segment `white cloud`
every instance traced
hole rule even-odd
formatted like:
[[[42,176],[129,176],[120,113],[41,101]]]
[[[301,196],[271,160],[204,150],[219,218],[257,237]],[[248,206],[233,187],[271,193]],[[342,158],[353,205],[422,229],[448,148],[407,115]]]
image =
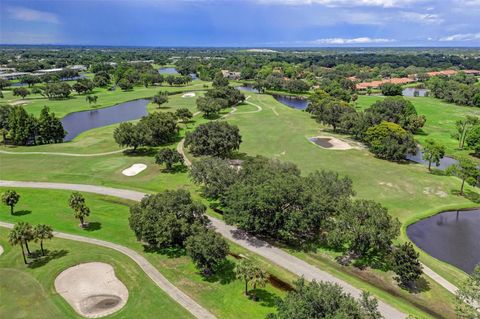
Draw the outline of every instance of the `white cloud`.
[[[334,7],[338,7],[341,6],[345,7],[366,6],[393,7],[400,7],[411,4],[416,3],[423,2],[426,0],[255,0],[259,3],[265,4],[296,5],[305,5],[316,4]]]
[[[6,10],[9,14],[11,18],[18,20],[32,22],[42,22],[58,24],[60,22],[58,18],[55,14],[48,12],[31,9],[23,7],[13,6],[9,6]]]
[[[14,31],[16,32],[0,32],[0,43],[5,44],[55,44],[63,42],[52,33],[44,33],[24,32],[20,32]]]
[[[444,42],[463,41],[480,41],[480,32],[478,33],[470,33],[456,34],[443,37],[439,39],[439,41]]]
[[[444,22],[444,19],[439,16],[441,15],[435,14],[426,13],[410,12],[405,12],[405,11],[400,13],[400,17],[405,20],[418,23],[427,24],[439,24]]]
[[[308,42],[311,44],[326,44],[335,45],[356,44],[373,44],[386,43],[395,42],[395,40],[391,39],[381,38],[359,37],[357,38],[330,38],[318,39]]]

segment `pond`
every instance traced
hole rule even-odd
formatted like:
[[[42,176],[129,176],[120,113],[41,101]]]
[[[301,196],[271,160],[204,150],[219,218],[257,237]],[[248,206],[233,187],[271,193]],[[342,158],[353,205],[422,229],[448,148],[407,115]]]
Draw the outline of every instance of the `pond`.
[[[157,71],[161,74],[166,75],[174,75],[181,74],[175,69],[177,68],[170,67],[164,67],[166,68],[161,68]],[[197,80],[198,78],[196,74],[194,73],[192,73],[188,75],[190,76],[192,80]]]
[[[428,95],[429,90],[427,89],[410,88],[406,88],[402,91],[402,95],[404,96],[411,97],[424,97]]]
[[[70,81],[82,79],[87,78],[89,78],[90,77],[83,74],[81,74],[79,75],[74,77],[66,78],[61,78],[60,81]],[[9,86],[12,87],[23,87],[29,85],[26,83],[18,82],[12,83],[10,82]]]
[[[137,100],[131,101],[109,107],[79,112],[71,113],[64,117],[61,121],[64,128],[68,133],[64,140],[68,142],[83,132],[91,129],[105,126],[126,121],[138,119],[148,114],[147,107],[149,100],[145,99],[141,99]]]
[[[480,209],[466,211],[448,211],[429,217],[411,225],[407,229],[407,235],[417,246],[432,256],[455,266],[463,270],[468,273],[472,272],[474,268],[480,261]]]
[[[437,167],[435,163],[432,163],[432,169],[434,168],[438,169],[443,170],[447,169],[450,166],[459,162],[456,159],[446,156],[440,160],[440,165],[438,166]],[[417,151],[415,155],[407,155],[405,159],[428,166],[428,161],[423,160],[423,153],[422,149],[418,148],[417,147]]]
[[[299,97],[293,96],[281,95],[273,94],[272,96],[279,102],[283,104],[292,108],[303,110],[305,110],[310,102],[307,99]]]
[[[252,85],[242,85],[244,86],[239,86],[235,87],[236,89],[245,91],[255,93],[259,93],[259,91],[251,86]]]
[[[164,68],[160,68],[159,71],[160,74],[164,74],[168,75],[179,74],[179,72],[175,69],[177,68],[170,67],[166,67]]]

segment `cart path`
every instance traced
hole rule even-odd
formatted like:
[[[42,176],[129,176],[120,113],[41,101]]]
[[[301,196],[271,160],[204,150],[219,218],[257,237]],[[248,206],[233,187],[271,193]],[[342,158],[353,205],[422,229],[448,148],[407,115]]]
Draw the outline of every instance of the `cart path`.
[[[109,152],[85,154],[75,153],[52,152],[16,152],[0,150],[0,154],[21,155],[51,155],[62,156],[83,157],[88,157],[103,156],[121,153],[125,151],[127,149],[120,149],[122,150],[118,150]]]
[[[361,290],[354,287],[342,280],[300,259],[289,254],[283,250],[269,244],[268,243],[237,229],[233,226],[227,225],[221,220],[209,216],[213,226],[216,230],[226,238],[239,245],[265,258],[271,262],[299,276],[303,276],[308,280],[326,281],[339,284],[345,291],[356,297],[361,296]],[[105,195],[127,199],[135,201],[140,201],[146,194],[141,192],[130,190],[91,185],[81,184],[54,183],[44,182],[9,181],[0,180],[0,186],[5,187],[22,187],[33,188],[56,189],[78,191]],[[378,304],[380,310],[384,317],[389,319],[406,318],[405,314],[380,300]],[[95,239],[85,238],[87,240],[97,241]],[[108,244],[118,246],[109,242]],[[162,275],[156,271],[160,277]],[[179,288],[175,288],[177,292]]]
[[[131,249],[120,245],[98,239],[64,233],[55,231],[54,236],[59,238],[82,242],[112,249],[117,251],[131,258],[145,273],[159,287],[173,299],[195,316],[196,318],[203,319],[215,319],[216,317],[207,310],[198,304],[191,298],[171,283],[150,263],[142,256],[138,253]],[[14,225],[10,223],[0,222],[0,227],[13,228]]]

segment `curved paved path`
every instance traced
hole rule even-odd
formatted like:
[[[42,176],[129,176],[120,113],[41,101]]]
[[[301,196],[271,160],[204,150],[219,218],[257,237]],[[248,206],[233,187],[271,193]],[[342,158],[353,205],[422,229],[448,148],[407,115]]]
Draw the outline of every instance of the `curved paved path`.
[[[92,244],[113,249],[131,258],[134,262],[138,264],[143,271],[164,291],[172,298],[194,315],[196,318],[207,319],[215,319],[216,317],[201,306],[171,283],[151,264],[142,256],[133,250],[117,244],[97,239],[64,233],[55,231],[53,233],[55,237]],[[13,228],[14,224],[2,222],[0,222],[0,227]]]
[[[304,276],[307,280],[327,281],[336,283],[343,287],[345,291],[356,297],[360,296],[362,291],[326,272],[315,267],[298,258],[293,256],[282,250],[226,224],[222,221],[213,217],[209,217],[214,228],[225,237],[235,243],[265,258],[271,262],[299,276]],[[40,188],[69,190],[93,193],[123,198],[136,201],[139,201],[147,194],[137,191],[90,185],[40,182],[4,181],[0,179],[0,186],[5,187],[17,187]],[[405,314],[385,303],[379,300],[379,309],[386,318],[391,319],[395,319],[406,318]],[[73,235],[63,234],[67,236],[80,237],[80,240],[91,240],[102,244],[104,242]],[[157,275],[163,277],[157,270],[147,262],[148,266],[153,268],[148,271],[156,271]],[[186,296],[169,283],[177,294],[183,294],[182,299]],[[122,249],[129,249],[111,243],[106,244]],[[198,317],[201,318],[212,318],[210,317]],[[185,302],[180,299],[180,303]]]
[[[127,149],[120,149],[122,150],[110,151],[112,152],[97,153],[85,154],[73,153],[51,152],[16,152],[0,150],[0,154],[22,155],[51,155],[62,156],[83,157],[88,157],[103,156],[121,153],[125,151]]]

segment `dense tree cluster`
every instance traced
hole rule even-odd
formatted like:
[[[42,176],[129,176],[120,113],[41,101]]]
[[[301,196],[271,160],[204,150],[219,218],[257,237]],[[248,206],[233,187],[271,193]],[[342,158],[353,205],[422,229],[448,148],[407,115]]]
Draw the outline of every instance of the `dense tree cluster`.
[[[174,114],[170,112],[165,112],[163,113],[152,113],[144,117],[136,124],[128,122],[121,123],[114,131],[113,135],[116,143],[122,146],[133,147],[135,151],[139,146],[158,146],[169,143],[174,141],[178,134],[178,128],[176,118]]]
[[[181,249],[186,249],[187,253],[193,260],[197,266],[206,276],[215,272],[216,268],[224,262],[229,252],[228,244],[221,236],[209,228],[209,222],[205,214],[206,207],[199,202],[192,200],[190,193],[184,190],[168,191],[144,197],[141,202],[131,207],[129,221],[130,226],[138,239],[152,247],[162,249],[170,248]]]
[[[213,84],[214,88],[207,91],[204,97],[199,97],[196,102],[198,110],[204,113],[205,118],[211,118],[217,116],[220,111],[228,107],[231,107],[243,102],[245,100],[245,96],[238,90],[233,87],[228,86],[228,80],[220,73],[215,77],[215,81]]]
[[[26,112],[26,110],[21,106],[18,105],[13,107],[7,106],[0,107],[0,130],[2,131],[3,137],[5,143],[9,142],[15,145],[45,144],[62,142],[67,132],[64,130],[60,120],[54,116],[56,115],[50,112],[48,107],[44,106],[38,119]]]
[[[388,82],[381,85],[381,91],[384,96],[401,96],[403,91],[403,89],[401,85],[390,83]]]
[[[469,75],[461,74],[450,77],[433,77],[428,80],[427,85],[434,97],[445,100],[446,102],[469,106],[480,107],[480,86],[476,85],[477,81],[476,77]]]
[[[364,140],[368,145],[371,152],[380,158],[396,161],[400,161],[404,160],[406,154],[416,154],[416,145],[412,134],[403,129],[401,126],[395,123],[384,121],[367,129]]]
[[[190,174],[195,183],[204,185],[204,196],[220,201],[226,221],[254,234],[266,236],[287,242],[300,245],[316,242],[328,243],[357,256],[384,255],[389,253],[392,240],[399,234],[399,222],[391,217],[385,208],[371,201],[352,201],[354,193],[350,179],[328,171],[317,171],[303,177],[295,165],[259,157],[245,160],[240,171],[230,167],[225,160],[207,158],[194,162]]]
[[[416,148],[412,133],[418,132],[422,128],[425,123],[426,119],[424,115],[418,115],[412,103],[402,97],[388,97],[382,100],[377,101],[364,111],[357,111],[348,104],[333,97],[324,91],[318,89],[310,98],[310,103],[306,110],[319,122],[323,124],[332,126],[334,131],[338,130],[352,135],[356,138],[366,143],[374,154],[381,158],[397,161],[404,160],[406,155],[410,153],[415,153]]]
[[[227,157],[231,155],[233,151],[238,150],[242,141],[238,127],[223,121],[215,121],[199,125],[193,132],[187,134],[185,141],[185,145],[194,156],[211,155],[221,157]]]
[[[287,294],[285,298],[279,301],[277,308],[277,313],[269,315],[267,319],[289,319],[293,318],[300,319],[347,318],[354,319],[378,319],[383,318],[377,308],[379,302],[364,292],[361,299],[359,300],[344,292],[340,285],[327,282],[320,282],[314,281],[307,283],[304,279],[300,279],[295,284],[295,289]]]

